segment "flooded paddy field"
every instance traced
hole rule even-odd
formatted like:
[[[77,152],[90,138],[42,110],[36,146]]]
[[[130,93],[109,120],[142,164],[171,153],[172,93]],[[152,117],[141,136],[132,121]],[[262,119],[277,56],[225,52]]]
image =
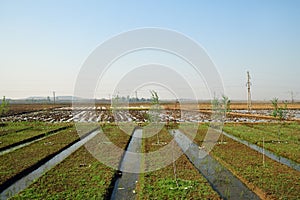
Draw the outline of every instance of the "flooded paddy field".
[[[70,107],[55,108],[44,110],[34,111],[0,118],[1,121],[6,122],[38,121],[54,123],[55,122],[70,122],[74,121],[85,122],[104,122],[109,123],[117,121],[120,122],[149,122],[149,110],[138,108],[126,110],[113,110],[109,107],[99,106],[101,107],[78,107],[74,108]],[[168,110],[163,110],[159,111],[159,117],[161,122],[173,121],[182,122],[211,122],[211,113],[206,111],[185,110],[177,111],[173,109]],[[272,110],[253,110],[249,112],[246,110],[232,110],[223,121],[226,122],[273,122],[277,120],[271,117]],[[300,110],[289,110],[287,114],[287,118],[293,120],[300,120]],[[234,115],[236,114],[244,114],[242,115]]]

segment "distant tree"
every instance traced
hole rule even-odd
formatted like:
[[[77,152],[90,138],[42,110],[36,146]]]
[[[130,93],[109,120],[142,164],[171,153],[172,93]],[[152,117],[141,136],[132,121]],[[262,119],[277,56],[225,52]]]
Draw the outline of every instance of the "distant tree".
[[[4,95],[0,106],[0,116],[2,116],[6,114],[9,110],[9,104],[8,99],[7,101]]]
[[[141,99],[142,102],[146,102],[148,100],[144,98],[141,98]]]
[[[126,97],[122,96],[121,98],[121,102],[126,102]]]

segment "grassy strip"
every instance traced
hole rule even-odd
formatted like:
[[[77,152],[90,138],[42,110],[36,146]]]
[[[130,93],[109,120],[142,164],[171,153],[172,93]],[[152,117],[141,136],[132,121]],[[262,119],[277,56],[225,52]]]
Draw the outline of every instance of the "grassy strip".
[[[52,169],[30,186],[19,194],[11,199],[86,199],[108,199],[110,187],[114,187],[111,183],[114,176],[115,170],[104,165],[95,158],[83,147],[82,147],[61,163]],[[107,136],[121,148],[125,148],[126,142],[128,143],[129,136],[121,131],[116,125],[105,125],[101,128]]]
[[[73,129],[68,129],[70,130],[62,131],[59,133],[32,144],[25,147],[4,155],[0,156],[0,163],[4,163],[0,167],[0,183],[1,185],[16,176],[20,173],[49,155],[53,154],[63,148],[67,145],[73,142],[78,139],[77,132]]]
[[[111,142],[122,149],[126,149],[125,148],[130,138],[130,135],[127,134],[120,129],[118,127],[116,124],[105,124],[101,126],[101,127],[104,133],[109,139]]]
[[[13,144],[16,143],[20,142],[29,138],[44,134],[48,132],[65,126],[69,124],[59,124],[36,122],[21,122],[23,123],[18,122],[14,123],[10,122],[7,126],[3,127],[0,128],[2,129],[0,132],[2,133],[0,137],[0,148],[3,148]]]
[[[65,126],[63,127],[62,127],[49,131],[48,132],[37,135],[23,140],[18,142],[13,143],[9,145],[5,146],[1,148],[0,147],[0,151],[8,150],[8,149],[16,147],[20,145],[26,144],[26,143],[30,142],[34,142],[39,139],[43,139],[44,137],[49,136],[55,133],[57,133],[63,130],[65,130],[71,127],[72,126]]]
[[[280,134],[283,133],[284,133],[284,137],[279,139],[282,139],[286,141],[294,142],[300,144],[300,124],[298,123],[292,122],[294,123],[275,123],[263,124],[259,123],[251,124],[244,124],[248,126],[248,127],[260,130],[267,132],[275,137],[278,137],[278,130]]]
[[[263,165],[262,154],[259,153],[253,150],[248,147],[233,140],[225,137],[227,144],[217,144],[212,151],[211,154],[219,160],[230,170],[239,177],[246,181],[247,185],[251,185],[254,187],[250,187],[255,191],[263,190],[263,194],[259,194],[260,196],[264,196],[271,199],[299,199],[300,184],[300,172],[299,172],[279,163],[276,162],[268,158],[265,158],[265,165]],[[199,131],[196,137],[203,138],[203,132]],[[259,188],[258,190],[255,188]]]
[[[181,155],[176,161],[176,168],[177,174],[178,188],[175,180],[173,170],[173,163],[163,168],[156,171],[146,173],[140,175],[140,182],[138,186],[139,190],[138,195],[139,199],[220,199],[217,193],[214,191],[206,180],[189,161],[185,155]],[[157,138],[158,137],[154,136],[149,138],[144,139],[144,151],[147,152],[156,151],[163,146],[157,145],[153,145],[157,142]],[[172,138],[166,129],[163,129],[159,134],[161,142],[170,142]],[[145,163],[146,167],[152,163]]]
[[[275,131],[278,125],[271,124],[269,129],[269,125],[264,125],[264,128],[260,130],[261,125],[253,125],[253,127],[259,126],[257,128],[253,128],[246,125],[240,124],[228,124],[223,128],[226,132],[231,134],[244,140],[246,140],[252,143],[262,147],[263,146],[262,141],[266,141],[264,147],[269,150],[280,156],[288,158],[299,163],[300,163],[300,146],[298,140],[300,136],[300,131],[297,130],[300,126],[299,124],[293,124],[289,125],[289,124],[284,125],[285,127],[280,134],[280,138],[287,142],[270,142],[273,141],[278,141],[278,135],[276,131]],[[296,132],[292,132],[293,129]],[[291,126],[291,128],[288,127]]]
[[[201,144],[203,141],[205,136],[208,129],[209,124],[207,123],[181,123],[179,128],[187,137],[193,141],[198,144]],[[201,134],[198,133],[201,132]]]
[[[102,164],[96,159],[83,147],[75,152],[69,157],[61,163],[54,168],[48,172],[29,187],[11,199],[103,199],[105,196],[109,185],[114,173],[114,170]]]
[[[16,122],[5,122],[7,123],[2,123],[0,127],[0,137],[1,137],[8,134],[16,132],[20,130],[22,130],[26,128],[31,127],[29,124],[30,123]]]

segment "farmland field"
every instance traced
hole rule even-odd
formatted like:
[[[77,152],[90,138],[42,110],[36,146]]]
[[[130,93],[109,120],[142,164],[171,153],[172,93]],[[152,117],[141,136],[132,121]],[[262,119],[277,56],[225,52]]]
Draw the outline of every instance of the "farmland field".
[[[276,162],[268,158],[265,158],[265,163],[263,163],[263,156],[259,153],[240,143],[226,137],[222,138],[225,142],[217,144],[213,149],[211,153],[212,155],[237,176],[241,178],[251,188],[263,198],[286,199],[297,199],[299,196],[298,192],[300,188],[299,182],[300,180],[300,172]],[[201,145],[202,143],[208,128],[208,124],[203,124],[199,126],[198,132],[194,140],[197,144]],[[290,126],[299,128],[299,124],[290,124]],[[232,128],[233,124],[225,125],[225,131],[227,127]],[[243,129],[236,129],[240,131],[241,136],[243,136]],[[270,129],[274,128],[275,124],[270,124]],[[258,138],[260,137],[253,133],[253,138]],[[185,130],[192,125],[185,125]],[[264,125],[268,131],[269,130],[268,126]],[[237,126],[248,126],[239,124]]]
[[[261,200],[300,200],[300,11],[300,0],[280,1],[219,1],[200,0],[188,1],[85,1],[0,1],[0,67],[0,200],[18,199],[67,200],[103,199],[108,200]]]
[[[13,144],[42,134],[49,135],[53,132],[54,132],[60,128],[70,126],[67,124],[51,124],[47,123],[31,122],[8,122],[5,127],[0,127],[0,148],[4,148],[5,147]]]
[[[110,184],[113,178],[114,170],[106,166],[93,157],[83,146],[60,164],[47,173],[41,178],[27,189],[22,192],[13,198],[14,199],[26,198],[59,199],[99,199],[107,197]],[[120,147],[125,148],[129,138],[123,135],[122,140],[118,137],[122,134],[116,126],[107,125],[103,128],[104,134],[107,134],[111,140],[117,142]]]
[[[131,109],[114,112],[106,105],[98,105],[93,108],[89,107],[83,107],[73,111],[69,105],[49,106],[22,106],[26,108],[23,113],[20,105],[14,115],[2,116],[0,130],[0,176],[1,192],[8,187],[46,162],[78,142],[84,135],[92,130],[88,122],[101,128],[101,132],[95,138],[104,135],[108,138],[110,142],[102,142],[115,144],[119,149],[126,149],[131,139],[130,134],[135,126],[141,126],[144,135],[152,134],[151,127],[146,126],[150,123],[148,105],[135,105]],[[117,169],[107,166],[94,157],[83,145],[60,163],[45,173],[26,188],[13,196],[12,199],[109,199],[120,175]],[[273,160],[239,142],[222,135],[218,142],[209,154],[233,174],[261,199],[299,199],[300,181],[300,172]],[[183,152],[181,156],[165,166],[163,156],[150,159],[143,158],[140,165],[144,169],[150,168],[156,163],[162,163],[160,168],[150,172],[140,173],[134,191],[135,199],[222,199],[221,195],[214,186],[193,164]],[[226,133],[256,145],[300,164],[300,123],[296,120],[279,121],[263,112],[254,116],[229,115],[223,128]],[[211,122],[210,113],[206,110],[187,110],[180,111],[172,109],[172,104],[165,104],[164,108],[169,107],[169,110],[164,110],[159,116],[159,122],[163,127],[158,134],[142,139],[142,153],[156,152],[168,144],[172,144],[167,156],[172,159],[172,152],[182,152],[168,131],[182,127],[182,132],[201,148],[204,139]],[[108,152],[112,157],[114,163],[121,163],[122,155]],[[77,123],[82,132],[79,136],[73,122]],[[118,127],[123,123],[131,123],[125,133],[126,127]],[[98,141],[91,139],[87,144],[96,145]],[[262,110],[267,109],[261,105],[256,106]],[[240,105],[236,105],[236,109],[244,109]],[[191,134],[196,129],[196,135]],[[259,118],[259,114],[266,117]]]
[[[290,159],[299,163],[300,163],[300,125],[297,123],[287,123],[283,124],[275,123],[271,123],[267,124],[229,124],[225,125],[224,130],[225,131],[233,135],[257,145],[262,146],[264,141],[264,147],[269,150],[279,155]]]
[[[14,176],[18,175],[21,171],[25,170],[46,157],[58,151],[79,138],[77,132],[73,129],[69,129],[48,137],[42,140],[36,142],[24,147],[3,155],[0,158],[1,163],[6,163],[3,165],[1,165],[0,184],[2,184]]]
[[[171,164],[166,167],[153,172],[141,174],[139,186],[139,199],[151,199],[155,198],[164,199],[173,199],[177,198],[182,199],[220,199],[217,193],[213,190],[209,184],[205,179],[189,161],[185,155],[181,155],[176,161],[175,164],[177,173],[175,178],[173,164]],[[156,137],[152,137],[144,140],[144,152],[149,152],[157,150],[162,146],[156,145],[157,139]],[[166,129],[163,129],[159,134],[161,143],[167,142],[168,143],[173,139]],[[145,168],[152,164],[150,161],[143,164]],[[176,185],[176,179],[177,181],[179,186]]]

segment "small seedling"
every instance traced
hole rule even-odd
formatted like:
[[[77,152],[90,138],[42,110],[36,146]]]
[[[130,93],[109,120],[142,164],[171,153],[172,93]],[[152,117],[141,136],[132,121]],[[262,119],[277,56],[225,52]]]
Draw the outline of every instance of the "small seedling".
[[[271,100],[273,107],[273,109],[272,116],[276,118],[278,117],[280,122],[280,124],[278,128],[278,143],[280,143],[280,137],[281,133],[280,132],[281,128],[284,124],[284,120],[286,120],[287,114],[287,104],[285,101],[284,106],[285,107],[279,107],[278,104],[278,98],[273,98],[273,100]]]
[[[160,109],[159,101],[159,97],[157,92],[153,90],[150,90],[151,96],[151,100],[152,106],[154,109],[154,113],[150,115],[149,116],[150,121],[153,122],[158,122],[159,120],[158,112]],[[159,133],[157,133],[157,144],[160,144],[159,135]]]
[[[226,113],[230,112],[230,105],[231,101],[230,100],[227,96],[223,95],[222,94],[222,98],[220,101],[218,98],[214,97],[214,99],[212,101],[212,110],[214,114],[215,117],[220,118],[220,116],[222,117],[222,121],[224,121],[226,116]],[[223,127],[221,130],[221,140],[220,144],[224,144],[225,142],[223,140],[224,137],[223,132]]]
[[[0,117],[6,114],[7,114],[7,113],[9,110],[9,104],[8,99],[7,101],[4,95],[0,106]]]

